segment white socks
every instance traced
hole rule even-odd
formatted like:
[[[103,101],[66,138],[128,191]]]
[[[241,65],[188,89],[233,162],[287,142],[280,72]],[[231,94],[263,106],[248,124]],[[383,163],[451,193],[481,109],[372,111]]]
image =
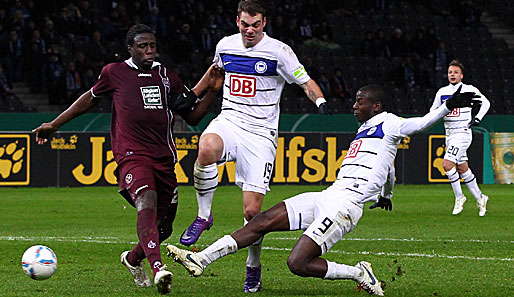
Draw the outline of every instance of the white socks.
[[[219,239],[215,242],[199,253],[202,259],[201,261],[204,266],[206,266],[210,264],[216,260],[227,255],[235,253],[238,249],[237,247],[237,243],[234,238],[229,235],[225,235],[225,236]]]
[[[246,263],[247,266],[252,267],[256,267],[260,266],[260,257],[262,246],[263,237],[261,237],[251,245],[249,246],[248,247],[248,255]],[[244,222],[245,226],[248,222],[245,217]]]
[[[461,175],[463,181],[478,202],[481,198],[482,193],[481,192],[476,181],[476,178],[470,169],[468,167],[468,170]]]
[[[362,270],[356,267],[343,264],[339,264],[334,262],[326,261],[328,267],[326,275],[325,274],[324,279],[351,279],[356,281],[360,281],[363,277]]]
[[[211,213],[212,203],[214,193],[218,184],[218,174],[217,167],[216,163],[205,166],[200,165],[198,162],[195,162],[194,169],[194,186],[196,190],[197,199],[198,205],[198,216],[203,219],[208,220]]]
[[[447,176],[448,177],[450,182],[456,198],[462,197],[463,195],[462,189],[460,183],[460,177],[455,166],[452,169],[446,172]]]

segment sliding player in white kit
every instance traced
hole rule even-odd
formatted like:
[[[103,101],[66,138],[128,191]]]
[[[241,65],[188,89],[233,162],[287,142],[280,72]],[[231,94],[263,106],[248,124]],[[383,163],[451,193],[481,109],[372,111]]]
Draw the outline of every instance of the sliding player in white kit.
[[[310,100],[316,104],[323,115],[327,113],[326,101],[318,85],[309,76],[290,47],[282,42],[266,35],[263,31],[266,24],[265,8],[256,0],[244,0],[239,2],[236,22],[240,33],[223,38],[217,45],[214,61],[225,70],[225,77],[221,112],[207,127],[200,138],[198,156],[194,166],[194,181],[199,209],[197,218],[182,234],[180,242],[187,246],[194,244],[204,230],[208,230],[214,224],[211,210],[213,197],[218,183],[218,175],[217,166],[228,161],[236,161],[236,183],[243,191],[243,212],[246,223],[260,212],[264,196],[268,192],[277,148],[280,97],[285,83],[295,83],[301,86]],[[257,239],[249,249],[247,263],[247,275],[244,287],[244,292],[257,292],[262,290],[260,256],[262,238]]]
[[[376,199],[388,176],[402,138],[421,131],[433,125],[455,108],[474,105],[474,93],[460,93],[460,89],[438,108],[421,117],[404,119],[384,111],[386,100],[382,87],[378,85],[370,85],[361,88],[356,95],[356,101],[353,107],[355,117],[362,123],[344,158],[336,181],[322,192],[303,193],[283,201],[266,211],[257,215],[244,227],[218,240],[201,252],[196,253],[180,249],[172,245],[167,245],[168,255],[185,267],[192,276],[200,276],[208,265],[220,258],[249,246],[259,238],[270,232],[279,231],[306,230],[293,248],[287,262],[289,268],[294,274],[305,277],[314,277],[326,279],[351,279],[357,282],[361,288],[371,294],[382,296],[383,292],[380,281],[374,276],[370,262],[362,261],[353,266],[328,261],[320,257],[345,235],[354,229],[362,215],[365,202],[374,201],[376,206],[391,210],[391,202],[385,198]]]
[[[449,64],[448,73],[448,79],[450,84],[444,87],[440,88],[436,94],[431,110],[436,109],[460,87],[463,91],[474,92],[480,95],[480,99],[482,103],[477,114],[473,117],[471,108],[469,107],[455,109],[444,118],[444,122],[446,138],[446,152],[443,159],[443,167],[449,179],[455,195],[455,202],[452,214],[457,216],[462,210],[467,198],[463,195],[460,179],[461,177],[468,188],[476,200],[479,211],[479,216],[485,216],[487,210],[486,207],[489,197],[481,192],[474,175],[468,165],[467,150],[471,144],[472,140],[472,133],[471,126],[478,126],[490,107],[490,102],[476,87],[462,83],[464,66],[458,61],[454,60]]]

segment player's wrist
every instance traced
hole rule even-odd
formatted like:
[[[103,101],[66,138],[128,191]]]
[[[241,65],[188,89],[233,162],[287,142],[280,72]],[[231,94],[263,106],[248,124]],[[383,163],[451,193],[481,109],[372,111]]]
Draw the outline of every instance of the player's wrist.
[[[327,102],[325,98],[321,97],[320,97],[316,99],[315,103],[317,107],[318,107],[322,104]]]

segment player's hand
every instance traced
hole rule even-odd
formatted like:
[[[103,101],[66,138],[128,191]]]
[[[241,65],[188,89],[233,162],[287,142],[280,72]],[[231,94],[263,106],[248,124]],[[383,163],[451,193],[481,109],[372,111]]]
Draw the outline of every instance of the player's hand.
[[[329,108],[326,102],[325,103],[321,103],[318,107],[319,113],[323,115],[327,115],[330,114]]]
[[[481,101],[474,98],[478,98],[481,96],[473,92],[468,92],[460,93],[462,86],[461,84],[457,90],[451,97],[446,100],[446,105],[449,110],[453,110],[454,108],[469,107],[475,107],[480,105]]]
[[[479,126],[479,125],[481,121],[480,119],[476,118],[475,118],[471,121],[470,122],[468,126],[468,128],[471,128],[473,126]]]
[[[176,97],[172,98],[174,97],[169,98],[171,102],[170,101],[168,105],[170,109],[170,110],[180,112],[188,112],[192,110],[196,104],[198,100],[198,98],[194,92],[190,90],[187,91],[179,94]]]
[[[213,91],[217,92],[218,91],[223,87],[224,77],[224,73],[223,69],[215,64],[214,64],[212,65],[211,65],[208,71],[209,75],[209,88]]]
[[[379,207],[386,210],[387,211],[391,211],[392,209],[392,202],[391,200],[380,196],[378,202],[370,206],[369,209],[373,209]]]
[[[47,142],[50,135],[56,131],[59,130],[50,123],[44,123],[39,126],[39,127],[32,130],[36,135],[35,134],[36,142],[40,145],[41,145]]]

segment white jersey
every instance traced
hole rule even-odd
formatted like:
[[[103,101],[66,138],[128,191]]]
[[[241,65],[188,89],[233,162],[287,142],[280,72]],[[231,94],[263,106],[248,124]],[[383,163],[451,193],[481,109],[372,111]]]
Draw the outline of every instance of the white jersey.
[[[224,38],[217,44],[214,62],[225,70],[222,109],[220,116],[242,127],[255,131],[270,129],[277,130],[279,121],[279,104],[282,91],[286,82],[290,83],[303,84],[311,79],[290,47],[284,43],[268,36],[264,33],[262,40],[254,46],[249,48],[244,47],[241,34],[238,33]]]
[[[483,101],[478,113],[475,117],[482,121],[490,106],[490,101],[475,87],[461,82],[455,85],[450,84],[444,87],[440,88],[436,94],[431,110],[438,108],[443,103],[462,85],[461,93],[468,92],[474,92],[482,97],[476,99]],[[456,130],[467,129],[472,119],[472,107],[466,107],[464,108],[456,108],[444,118],[444,124],[447,134],[452,132],[452,130]],[[469,133],[471,133],[470,129]]]
[[[373,117],[362,124],[358,130],[356,137],[352,142],[343,161],[336,180],[327,190],[341,192],[350,191],[357,194],[349,198],[343,196],[342,198],[350,199],[353,203],[362,206],[365,202],[372,201],[377,201],[377,196],[388,179],[389,172],[396,155],[398,146],[402,138],[423,130],[431,126],[450,112],[444,103],[444,105],[422,117],[408,118],[401,118],[391,113],[383,112]]]

